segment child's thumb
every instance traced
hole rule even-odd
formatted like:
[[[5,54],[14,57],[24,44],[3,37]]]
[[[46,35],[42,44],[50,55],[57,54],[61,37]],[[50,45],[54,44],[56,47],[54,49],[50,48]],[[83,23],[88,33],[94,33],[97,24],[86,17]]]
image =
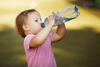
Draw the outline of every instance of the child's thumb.
[[[51,13],[55,16],[56,16],[56,13],[54,12]]]

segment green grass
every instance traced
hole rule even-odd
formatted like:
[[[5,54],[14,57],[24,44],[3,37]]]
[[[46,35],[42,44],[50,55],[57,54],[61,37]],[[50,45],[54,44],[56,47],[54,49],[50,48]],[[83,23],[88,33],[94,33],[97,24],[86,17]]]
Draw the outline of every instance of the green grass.
[[[21,38],[17,35],[15,30],[8,26],[4,26],[4,30],[2,31],[0,31],[0,67],[24,67],[22,66],[26,67],[26,63],[24,50],[23,45],[23,39]]]
[[[92,30],[94,29],[88,28],[83,28],[85,29],[75,30],[65,30],[67,31],[66,36],[63,40],[53,44],[53,49],[56,60],[58,67],[99,67],[100,64],[98,63],[100,62],[99,58],[100,54],[99,50],[100,46],[100,33],[97,33]],[[2,31],[0,31],[0,67],[26,67],[27,65],[26,61],[25,54],[23,46],[23,39],[18,35],[16,33],[15,29],[12,28],[8,26],[4,26],[3,24],[4,30]]]
[[[100,54],[99,49],[100,51],[99,47],[100,49],[100,41],[99,43],[100,39],[100,33],[97,33],[92,30],[94,29],[88,28],[83,28],[85,29],[75,30],[67,30],[66,36],[64,40],[63,38],[63,40],[59,42],[54,44],[53,48],[55,55],[58,66],[59,67],[98,67],[100,66],[99,62],[100,62],[99,58]]]

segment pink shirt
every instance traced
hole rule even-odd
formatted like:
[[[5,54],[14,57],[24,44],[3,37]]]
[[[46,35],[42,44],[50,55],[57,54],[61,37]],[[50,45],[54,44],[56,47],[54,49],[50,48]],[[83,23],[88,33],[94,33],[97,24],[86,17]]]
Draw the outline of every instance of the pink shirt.
[[[48,37],[44,43],[40,46],[36,48],[31,48],[30,50],[29,45],[30,41],[35,35],[34,34],[30,34],[25,37],[24,42],[24,47],[26,55],[27,63],[28,63],[28,67],[56,67],[56,63],[52,50],[51,44],[52,34],[50,33]]]

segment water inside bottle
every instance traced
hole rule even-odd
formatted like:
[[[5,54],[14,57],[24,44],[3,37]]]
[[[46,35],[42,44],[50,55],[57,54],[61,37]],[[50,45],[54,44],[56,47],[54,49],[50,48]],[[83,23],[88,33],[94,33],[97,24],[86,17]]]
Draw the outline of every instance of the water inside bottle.
[[[69,7],[57,12],[56,14],[55,23],[57,25],[59,25],[71,20],[74,19],[79,16],[79,14],[78,7],[75,5],[73,5]],[[47,24],[48,19],[46,17],[44,21],[45,27]]]
[[[65,18],[70,18],[75,17],[79,15],[78,8],[74,5],[71,6],[62,10],[56,13]]]

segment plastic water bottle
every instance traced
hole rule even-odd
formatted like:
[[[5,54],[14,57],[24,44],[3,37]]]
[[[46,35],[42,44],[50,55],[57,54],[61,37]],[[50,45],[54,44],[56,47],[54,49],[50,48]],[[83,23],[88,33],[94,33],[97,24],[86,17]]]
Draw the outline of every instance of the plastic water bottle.
[[[75,5],[73,5],[69,7],[57,12],[56,15],[55,20],[55,24],[58,25],[62,24],[73,19],[74,19],[79,16],[80,12],[79,14],[78,7]],[[44,20],[44,23],[41,24],[42,27],[45,27],[47,25],[48,19],[46,17]]]

